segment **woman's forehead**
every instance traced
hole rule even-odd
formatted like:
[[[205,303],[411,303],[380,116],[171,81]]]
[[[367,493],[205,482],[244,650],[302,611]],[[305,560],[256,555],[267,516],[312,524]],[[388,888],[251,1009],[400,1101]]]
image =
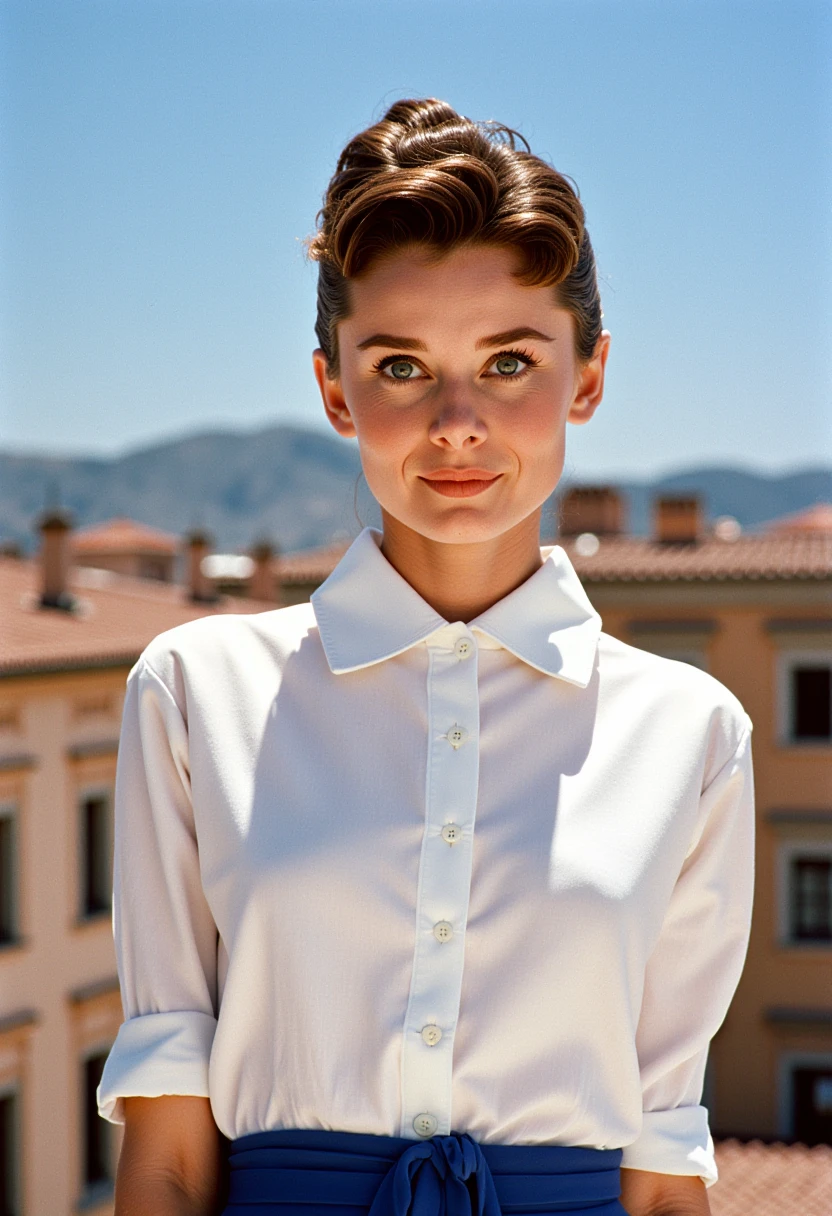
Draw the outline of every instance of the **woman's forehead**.
[[[516,275],[521,261],[516,251],[500,247],[466,246],[438,258],[434,252],[410,247],[382,258],[357,279],[350,281],[350,314],[338,326],[344,341],[364,347],[373,335],[382,334],[425,341],[423,334],[450,328],[477,343],[487,336],[522,330],[536,330],[539,335],[552,337],[569,324],[569,316],[558,304],[551,286],[527,286]]]

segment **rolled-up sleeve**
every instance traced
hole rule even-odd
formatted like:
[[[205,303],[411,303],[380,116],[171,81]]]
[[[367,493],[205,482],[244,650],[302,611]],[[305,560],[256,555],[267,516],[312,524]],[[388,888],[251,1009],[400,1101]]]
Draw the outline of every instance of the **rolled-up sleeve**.
[[[702,791],[695,835],[675,886],[656,946],[649,959],[637,1033],[637,1046],[643,1093],[643,1126],[638,1139],[624,1149],[622,1166],[660,1173],[701,1176],[708,1186],[718,1179],[706,1108],[700,1104],[709,1042],[723,1021],[742,972],[750,928],[753,887],[754,803],[750,721],[746,720],[738,745]]]
[[[114,927],[118,970],[125,1019],[106,1062],[98,1094],[100,1114],[113,1122],[123,1122],[123,1098],[169,1094],[208,1096],[208,1066],[216,1024],[217,930],[201,886],[197,838],[190,792],[187,724],[173,692],[143,657],[128,678],[118,761],[115,792]]]

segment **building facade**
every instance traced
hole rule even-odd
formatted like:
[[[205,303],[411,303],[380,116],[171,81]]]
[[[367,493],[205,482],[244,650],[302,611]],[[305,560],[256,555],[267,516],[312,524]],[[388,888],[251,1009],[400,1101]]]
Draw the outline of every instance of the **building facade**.
[[[119,730],[126,676],[142,649],[159,632],[212,611],[259,612],[271,605],[250,599],[213,599],[209,589],[166,585],[155,570],[148,579],[125,578],[110,570],[70,567],[71,533],[64,520],[46,519],[40,561],[0,558],[0,1027],[0,1216],[67,1216],[80,1210],[95,1216],[112,1213],[113,1182],[119,1146],[118,1130],[98,1117],[95,1093],[106,1056],[122,1019],[111,928],[112,806]]]
[[[65,519],[46,518],[39,562],[0,556],[0,1039],[0,1216],[66,1216],[81,1209],[95,1216],[110,1214],[119,1133],[97,1117],[94,1092],[121,1018],[111,930],[112,799],[125,676],[140,652],[156,633],[211,611],[257,611],[307,598],[335,565],[345,545],[277,558],[265,544],[253,550],[249,567],[210,561],[210,539],[196,533],[184,547],[185,586],[171,585],[146,568],[146,578],[128,577],[112,568],[142,571],[130,562],[131,536],[147,552],[148,538],[124,526],[100,530],[96,542],[111,568],[72,566],[72,535]],[[587,487],[562,502],[559,538],[603,619],[605,631],[633,645],[703,667],[737,694],[752,718],[758,819],[756,904],[748,960],[736,998],[712,1046],[706,1097],[717,1133],[832,1144],[832,509],[819,509],[746,537],[728,519],[706,528],[697,501],[678,497],[657,504],[652,538],[627,536],[623,508],[611,487]]]
[[[757,818],[755,906],[748,957],[738,991],[710,1052],[706,1099],[717,1134],[832,1144],[832,508],[820,507],[751,535],[742,535],[730,519],[706,530],[697,500],[679,497],[657,502],[652,538],[634,538],[602,526],[610,514],[609,503],[594,490],[583,499],[578,489],[563,515],[560,542],[569,554],[607,632],[640,648],[700,666],[736,693],[752,719]]]

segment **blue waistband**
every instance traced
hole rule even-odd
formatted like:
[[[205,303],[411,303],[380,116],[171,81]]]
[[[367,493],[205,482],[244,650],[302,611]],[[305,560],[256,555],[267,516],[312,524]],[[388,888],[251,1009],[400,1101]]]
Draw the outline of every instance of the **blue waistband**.
[[[230,1147],[229,1203],[222,1216],[279,1216],[320,1216],[507,1216],[556,1212],[559,1216],[587,1212],[594,1216],[626,1216],[619,1202],[621,1151],[562,1146],[480,1145],[465,1133],[420,1140],[342,1132],[290,1130],[257,1133],[235,1140]]]

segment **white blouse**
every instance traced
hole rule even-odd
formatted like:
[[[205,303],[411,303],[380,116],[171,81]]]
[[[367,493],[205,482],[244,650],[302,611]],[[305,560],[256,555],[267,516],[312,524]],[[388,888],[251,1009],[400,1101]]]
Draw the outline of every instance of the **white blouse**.
[[[379,534],[365,529],[309,604],[251,615],[205,617],[162,634],[151,643],[129,676],[117,773],[114,925],[125,1018],[107,1062],[99,1093],[101,1114],[119,1122],[125,1095],[208,1095],[219,1129],[230,1139],[271,1128],[325,1129],[411,1137],[462,1131],[485,1143],[623,1147],[624,1166],[716,1180],[713,1150],[701,1094],[708,1044],[725,1014],[742,969],[752,908],[753,800],[749,718],[729,690],[695,667],[653,656],[606,635],[563,549],[555,547],[531,579],[469,624],[445,622],[382,557]]]

